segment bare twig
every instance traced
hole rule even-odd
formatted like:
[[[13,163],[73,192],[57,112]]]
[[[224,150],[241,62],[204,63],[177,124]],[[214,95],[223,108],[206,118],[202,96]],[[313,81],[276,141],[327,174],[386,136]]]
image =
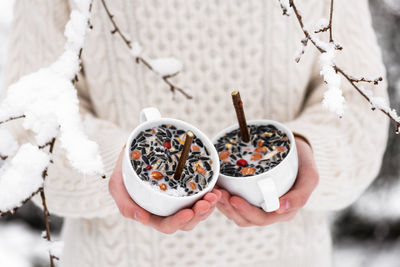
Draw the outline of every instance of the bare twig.
[[[106,0],[101,0],[103,6],[106,12],[108,17],[114,28],[111,32],[113,34],[118,34],[129,49],[132,49],[132,41],[121,31],[116,22],[114,19],[114,15],[112,15],[105,1]],[[161,76],[162,80],[169,86],[170,90],[174,95],[176,91],[177,91],[183,95],[188,99],[192,99],[193,97],[184,90],[181,88],[173,84],[169,79],[177,75],[178,73],[173,74],[175,75],[167,75]],[[145,66],[151,71],[158,75],[159,75],[152,67],[150,63],[147,60],[140,56],[136,56],[135,58],[135,62],[139,64],[139,63],[143,63],[144,67]]]
[[[50,214],[47,207],[45,195],[44,191],[44,187],[40,190],[40,194],[42,201],[44,216],[46,228],[46,234],[45,238],[50,242],[51,242],[50,229],[50,223],[49,218]],[[47,144],[45,144],[49,146],[49,151],[50,155],[53,151],[54,145],[56,138],[53,138],[52,141]],[[50,266],[54,267],[54,259],[57,259],[57,257],[53,256],[49,250]],[[47,167],[43,172],[42,176],[44,181],[47,176]]]
[[[6,123],[6,122],[22,118],[26,117],[24,116],[26,115],[22,115],[20,116],[12,117],[3,121],[0,121],[0,124]]]
[[[339,73],[352,85],[354,89],[362,95],[372,106],[372,110],[378,109],[392,120],[396,127],[396,133],[400,133],[400,120],[391,113],[384,109],[375,107],[370,96],[366,95],[362,89],[356,84],[360,82],[365,82],[372,83],[376,85],[384,79],[381,77],[374,79],[368,79],[363,77],[359,78],[355,78],[347,73],[337,65],[333,65],[333,68]],[[325,48],[320,45],[320,41],[314,38],[308,31],[305,27],[302,16],[294,2],[294,0],[289,0],[290,7],[292,7],[298,22],[305,36],[317,49],[321,53],[327,52]],[[335,43],[333,36],[333,29],[332,24],[333,16],[334,0],[331,0],[330,7],[330,14],[329,23],[327,29],[324,28],[323,32],[329,30],[329,42],[334,45],[336,50],[341,50],[342,48],[339,44]]]
[[[376,85],[381,81],[384,79],[381,77],[376,78],[372,80],[373,79],[363,78],[365,77],[357,78],[353,77],[349,75],[348,75],[351,81],[355,82],[356,83],[363,82],[370,83],[374,83],[372,84]]]
[[[245,116],[243,105],[239,91],[235,91],[231,93],[232,99],[232,100],[235,110],[240,130],[241,139],[246,143],[250,141],[250,135]]]
[[[329,29],[329,42],[331,43],[335,42],[333,40],[333,22],[332,24],[333,18],[333,14],[334,0],[331,0],[330,7],[330,15],[328,27]]]
[[[184,167],[188,157],[191,147],[192,141],[193,143],[194,136],[193,132],[189,130],[189,131],[186,132],[186,136],[184,144],[183,150],[181,153],[179,160],[178,165],[175,170],[174,177],[175,180],[179,180],[183,171]]]
[[[45,144],[41,146],[38,146],[39,149],[42,149],[48,146],[50,146],[50,151],[51,149],[50,153],[52,153],[53,147],[56,139],[55,136],[52,140]]]

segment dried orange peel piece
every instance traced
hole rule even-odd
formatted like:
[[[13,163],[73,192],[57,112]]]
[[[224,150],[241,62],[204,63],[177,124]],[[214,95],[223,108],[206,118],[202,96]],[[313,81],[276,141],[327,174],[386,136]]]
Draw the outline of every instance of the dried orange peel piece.
[[[225,150],[221,152],[220,151],[219,158],[220,160],[224,160],[228,158],[230,154],[230,152],[226,150]]]
[[[131,155],[131,159],[135,160],[139,160],[141,156],[141,152],[136,150],[136,151],[131,152],[130,157]]]
[[[201,173],[199,174],[205,175],[206,174],[206,170],[202,167],[199,165],[196,167],[196,172]]]
[[[244,175],[250,175],[255,173],[256,171],[256,169],[252,167],[247,167],[243,168],[240,172]]]

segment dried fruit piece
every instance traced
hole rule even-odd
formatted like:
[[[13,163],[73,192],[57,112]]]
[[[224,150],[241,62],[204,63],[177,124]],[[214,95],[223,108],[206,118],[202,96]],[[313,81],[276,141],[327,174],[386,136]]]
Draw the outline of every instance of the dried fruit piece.
[[[257,147],[255,150],[255,152],[264,153],[267,151],[267,147],[265,146],[260,146],[262,147]]]
[[[149,165],[144,168],[147,170],[151,170],[152,168],[153,167]]]
[[[131,159],[135,160],[139,160],[141,155],[141,152],[136,150],[137,151],[133,151],[130,156],[131,156]]]
[[[200,149],[197,145],[193,145],[192,148],[193,151],[200,151]]]
[[[206,174],[206,170],[202,167],[199,165],[197,165],[196,168],[196,172],[201,173],[199,174],[205,175]]]
[[[247,168],[243,168],[240,172],[244,175],[250,175],[255,173],[256,171],[256,169],[252,167],[245,167]]]
[[[247,166],[248,165],[247,161],[243,159],[239,159],[236,163],[238,166],[243,167]]]
[[[271,137],[273,134],[269,132],[265,132],[260,136],[265,137],[266,136]]]
[[[165,141],[163,144],[164,148],[169,149],[171,148],[171,142],[169,141]]]
[[[162,177],[163,179],[163,174],[161,172],[157,171],[153,171],[151,175],[153,179],[160,180]]]
[[[264,143],[264,141],[262,140],[258,140],[257,145],[257,147],[262,147]]]
[[[226,145],[225,143],[225,147],[228,149],[231,149],[232,148],[232,144],[228,143]]]
[[[189,184],[190,188],[193,190],[197,189],[196,188],[196,185],[192,180]]]
[[[184,145],[185,142],[186,141],[179,138],[176,138],[176,139],[180,144]]]
[[[262,154],[258,153],[254,153],[251,158],[252,161],[256,161],[260,160],[263,156]]]
[[[165,183],[161,184],[159,186],[161,190],[166,191],[167,187]]]
[[[225,150],[221,152],[220,151],[219,158],[220,160],[224,160],[228,158],[230,154],[230,152],[226,150]]]
[[[281,152],[285,152],[286,150],[286,148],[281,146],[279,146],[275,149],[277,149],[277,151]]]
[[[286,136],[281,140],[286,141],[288,141],[290,139]]]

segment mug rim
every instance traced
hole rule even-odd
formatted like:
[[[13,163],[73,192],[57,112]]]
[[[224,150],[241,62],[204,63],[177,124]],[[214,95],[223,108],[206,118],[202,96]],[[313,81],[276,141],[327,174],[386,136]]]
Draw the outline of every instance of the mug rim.
[[[267,179],[268,178],[272,179],[274,177],[267,177],[271,172],[276,170],[282,163],[287,162],[290,155],[294,153],[292,147],[291,147],[286,157],[274,167],[265,172],[256,175],[244,177],[244,176],[237,177],[231,176],[226,175],[220,172],[220,176],[221,176],[225,179],[236,180],[245,178],[249,180],[263,178]],[[261,125],[267,124],[271,124],[278,127],[282,130],[288,135],[289,139],[293,145],[296,145],[294,136],[291,130],[283,124],[277,121],[272,120],[268,119],[256,119],[252,120],[248,120],[246,125],[252,125],[261,123]],[[227,127],[222,130],[212,138],[213,146],[217,140],[223,135],[230,131],[239,128],[238,122],[234,124]],[[217,152],[218,156],[218,160],[220,161],[218,151]]]
[[[141,123],[133,130],[129,136],[127,144],[125,148],[124,156],[128,157],[129,169],[134,175],[137,180],[157,194],[163,197],[169,197],[175,199],[187,199],[194,198],[198,197],[200,193],[209,192],[207,190],[214,187],[219,177],[220,173],[220,163],[218,153],[215,148],[212,141],[202,132],[196,127],[184,121],[178,119],[170,118],[162,118],[157,119],[148,121]],[[179,196],[175,196],[164,193],[154,190],[148,182],[141,179],[133,168],[132,164],[130,161],[130,157],[129,153],[130,149],[130,145],[132,142],[133,138],[137,136],[139,132],[147,128],[146,126],[153,124],[158,124],[160,126],[166,122],[168,122],[178,128],[174,123],[182,124],[189,129],[194,131],[195,135],[200,138],[204,145],[208,145],[207,148],[209,150],[212,161],[213,161],[214,171],[211,182],[202,190],[193,195]],[[126,177],[123,175],[124,186]]]

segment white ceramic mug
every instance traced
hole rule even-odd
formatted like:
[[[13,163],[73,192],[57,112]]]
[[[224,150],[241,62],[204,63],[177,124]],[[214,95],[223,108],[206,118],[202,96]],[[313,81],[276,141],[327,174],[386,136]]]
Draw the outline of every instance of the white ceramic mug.
[[[140,114],[140,125],[133,130],[128,139],[123,158],[122,169],[123,180],[126,188],[132,199],[139,205],[151,213],[161,216],[169,216],[184,208],[192,206],[198,200],[204,196],[208,192],[212,190],[218,178],[220,169],[218,154],[211,141],[199,130],[195,127],[183,121],[169,118],[162,118],[160,112],[155,108],[144,108]],[[186,130],[191,130],[203,143],[210,154],[213,164],[213,176],[211,182],[201,191],[195,194],[188,196],[174,196],[158,191],[154,190],[148,182],[144,181],[139,178],[130,161],[130,145],[134,139],[141,131],[162,125],[163,124],[170,124],[175,126],[179,129]]]
[[[245,177],[234,177],[225,175],[221,173],[218,181],[218,185],[228,190],[231,194],[240,196],[245,199],[254,206],[262,207],[265,211],[270,212],[279,209],[279,197],[285,194],[292,186],[296,180],[298,168],[298,159],[296,146],[293,134],[286,126],[278,122],[270,120],[252,120],[247,122],[248,125],[272,125],[284,132],[288,136],[290,143],[290,150],[286,156],[278,165],[267,171],[257,175]],[[213,143],[215,144],[219,138],[232,131],[239,128],[237,124],[224,129],[213,138]]]

